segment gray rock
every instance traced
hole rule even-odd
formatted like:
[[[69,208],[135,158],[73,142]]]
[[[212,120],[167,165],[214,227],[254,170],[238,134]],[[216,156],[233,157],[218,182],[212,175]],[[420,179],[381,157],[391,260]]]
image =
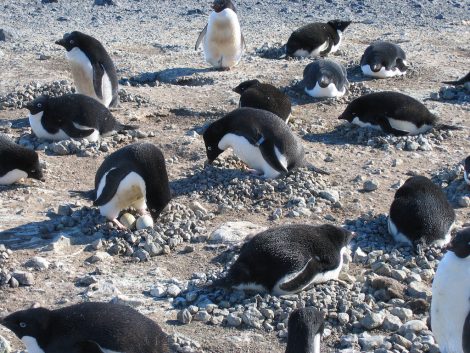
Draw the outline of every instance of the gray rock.
[[[203,310],[202,311],[198,311],[194,316],[193,319],[196,321],[207,322],[210,320],[211,316],[207,311]]]
[[[264,318],[260,311],[259,312],[256,308],[250,307],[242,314],[242,321],[247,325],[251,327],[257,328],[261,328],[261,325]]]
[[[20,285],[27,286],[31,286],[35,283],[33,274],[29,272],[21,271],[15,271],[12,275],[18,282]]]
[[[225,244],[234,244],[239,243],[245,240],[247,236],[258,233],[262,231],[267,228],[252,223],[244,221],[238,222],[229,222],[225,223],[215,230],[209,237],[208,241],[212,243]]]
[[[409,285],[407,289],[407,294],[414,298],[419,298],[426,299],[430,298],[432,294],[431,290],[425,283],[416,281],[412,281]]]
[[[180,311],[179,311],[177,315],[177,319],[180,323],[184,324],[188,324],[191,322],[193,317],[192,316],[188,309],[184,309]]]
[[[348,323],[350,318],[348,314],[346,313],[339,313],[338,316],[338,320],[342,326],[343,325],[344,325]]]
[[[237,327],[241,325],[242,323],[242,319],[234,314],[232,313],[226,317],[227,325],[231,327]]]
[[[420,332],[428,329],[426,323],[420,320],[412,320],[407,322],[400,327],[399,332],[402,335],[406,336],[409,332],[414,333],[418,333]]]
[[[3,29],[0,28],[0,41],[11,41],[13,38],[13,34],[9,30]]]
[[[325,199],[333,203],[334,203],[338,202],[340,198],[339,193],[337,190],[329,189],[327,190],[321,191],[319,194],[320,197]]]
[[[181,293],[181,289],[176,285],[174,284],[170,284],[172,285],[168,286],[167,291],[168,295],[172,297],[176,297]]]
[[[470,207],[470,197],[466,196],[460,196],[457,201],[459,207],[466,207],[464,208]]]
[[[379,185],[378,182],[370,180],[368,180],[364,182],[363,186],[363,190],[367,192],[371,192],[377,190]]]
[[[409,321],[413,316],[413,311],[407,308],[397,307],[396,307],[391,310],[391,314],[398,317],[400,320],[405,321]]]
[[[112,256],[106,252],[101,251],[97,251],[96,253],[85,260],[87,262],[91,264],[94,264],[100,262],[108,261],[112,260]]]
[[[1,336],[0,337],[0,353],[9,353],[11,350],[10,344],[8,340]]]
[[[386,315],[382,326],[384,330],[391,332],[394,332],[399,330],[402,325],[402,323],[400,319],[396,316],[392,315]]]
[[[359,343],[363,351],[369,351],[379,347],[383,344],[384,340],[384,336],[372,336],[364,332],[359,339]]]
[[[377,313],[371,312],[364,316],[362,320],[360,322],[363,327],[369,330],[371,330],[377,328],[381,326],[384,320],[384,315],[381,313]]]
[[[33,268],[39,270],[46,270],[49,268],[50,264],[47,260],[41,257],[33,257],[24,264],[25,267]]]

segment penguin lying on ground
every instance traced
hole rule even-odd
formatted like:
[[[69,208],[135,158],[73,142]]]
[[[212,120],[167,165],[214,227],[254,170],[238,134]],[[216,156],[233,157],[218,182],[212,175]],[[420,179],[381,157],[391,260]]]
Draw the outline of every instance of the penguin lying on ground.
[[[251,108],[238,108],[220,119],[214,122],[204,131],[203,136],[206,148],[208,163],[212,163],[222,152],[230,147],[236,155],[251,168],[253,172],[261,174],[266,178],[274,178],[304,164],[304,150],[300,141],[283,121],[273,113],[263,110]]]
[[[470,156],[469,156],[465,159],[464,166],[464,179],[469,186],[470,184]]]
[[[232,90],[241,95],[239,105],[241,107],[248,107],[265,110],[274,113],[287,123],[291,112],[291,102],[289,96],[282,92],[277,88],[272,85],[263,83],[255,79],[255,80],[244,81]]]
[[[299,28],[292,33],[287,42],[286,47],[286,56],[303,57],[311,57],[324,56],[330,53],[334,53],[338,50],[342,40],[342,34],[346,28],[350,25],[351,21],[332,20],[327,23],[312,23]]]
[[[467,75],[458,80],[454,81],[447,81],[443,82],[444,84],[455,85],[453,86],[463,85],[467,82],[470,82],[470,71]]]
[[[395,92],[378,92],[364,95],[352,101],[338,119],[343,119],[362,127],[370,127],[400,136],[403,135],[413,135],[422,134],[427,132],[434,128],[445,130],[460,130],[460,128],[455,126],[443,124],[437,124],[437,118],[420,102],[411,97],[401,93]]]
[[[316,309],[312,307],[297,309],[290,314],[288,321],[288,328],[287,347],[285,353],[321,353],[321,337],[324,331],[324,316]]]
[[[0,323],[15,333],[17,337],[23,341],[29,353],[166,353],[170,352],[167,336],[155,322],[128,306],[107,303],[90,302],[74,305],[54,310],[49,310],[45,308],[35,308],[16,312],[4,318]]]
[[[118,79],[114,63],[101,43],[96,39],[90,36],[75,30],[74,32],[65,34],[61,40],[56,41],[56,44],[63,46],[67,51],[66,56],[71,65],[73,77],[77,92],[91,97],[96,99],[107,107],[115,107],[118,103]]]
[[[405,52],[397,45],[392,43],[380,41],[371,45],[365,50],[360,63],[361,69],[364,75],[379,78],[387,78],[401,75],[405,75],[408,68]]]
[[[171,195],[163,153],[155,145],[148,143],[136,143],[124,147],[114,152],[105,159],[96,173],[95,180],[96,199],[93,204],[99,207],[101,215],[112,221],[121,229],[126,229],[117,219],[121,211],[131,207],[135,208],[141,215],[147,214],[147,208],[154,220],[158,217],[171,199]]]
[[[449,245],[448,251],[439,263],[433,282],[432,289],[431,315],[431,324],[432,330],[440,349],[441,353],[470,353],[470,242],[470,228],[466,228],[458,233]]]
[[[413,246],[418,253],[422,251],[422,247],[428,245],[435,245],[442,247],[450,241],[451,237],[451,232],[455,219],[455,213],[452,207],[449,203],[443,191],[429,179],[423,176],[415,176],[408,179],[397,191],[390,209],[390,214],[388,220],[388,228],[389,232],[397,242],[404,242]]]
[[[94,99],[81,94],[69,94],[58,97],[41,96],[26,105],[27,109],[30,111],[29,120],[31,127],[34,133],[38,138],[50,140],[80,139],[85,138],[91,142],[95,142],[99,140],[100,136],[104,136],[124,130],[128,130],[138,128],[135,126],[120,124],[106,107]]]
[[[26,148],[17,144],[4,134],[0,133],[0,185],[7,185],[12,184],[24,178],[33,178],[39,180],[44,181],[42,169],[39,163],[39,159],[38,154],[34,151]]]
[[[340,228],[328,224],[320,226],[300,225],[289,225],[270,229],[258,234],[242,246],[239,257],[229,270],[226,277],[215,282],[214,286],[231,287],[259,291],[269,291],[276,295],[290,294],[299,292],[315,283],[322,283],[333,279],[337,279],[343,264],[343,256],[352,237],[352,233]]]
[[[305,88],[305,92],[312,97],[340,97],[345,95],[348,84],[346,69],[341,65],[333,61],[321,59],[311,63],[306,66],[303,73],[303,77]]]
[[[195,46],[195,51],[199,48],[201,42],[203,41],[204,56],[206,61],[216,68],[227,70],[237,65],[241,58],[245,45],[244,37],[242,35],[238,18],[235,7],[230,0],[214,0],[212,7],[213,11],[209,17],[208,23],[199,36]]]

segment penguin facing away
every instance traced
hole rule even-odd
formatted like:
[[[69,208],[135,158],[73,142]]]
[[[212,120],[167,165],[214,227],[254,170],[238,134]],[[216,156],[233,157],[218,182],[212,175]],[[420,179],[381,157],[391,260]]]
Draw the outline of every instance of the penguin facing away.
[[[295,309],[290,315],[288,321],[288,328],[287,347],[285,353],[321,353],[321,337],[324,331],[324,317],[322,313],[313,307]]]
[[[470,185],[470,156],[469,156],[465,159],[464,166],[464,179],[467,184]]]
[[[242,246],[239,257],[230,268],[226,277],[215,282],[214,286],[231,287],[243,290],[252,290],[260,292],[268,291],[276,295],[281,295],[297,293],[315,283],[323,283],[333,279],[337,279],[343,264],[343,256],[353,235],[344,229],[326,224],[321,226],[301,225],[289,225],[270,229],[258,234]]]
[[[265,110],[274,113],[287,123],[291,113],[291,102],[289,97],[274,86],[270,84],[262,83],[256,79],[243,82],[232,90],[240,95],[239,107],[248,107]]]
[[[377,78],[387,78],[396,76],[405,75],[408,68],[408,64],[406,60],[406,55],[402,48],[396,44],[380,41],[370,45],[365,51],[360,62],[361,69],[364,75]]]
[[[4,134],[0,133],[0,185],[10,185],[24,178],[33,178],[44,182],[43,172],[39,162],[38,154],[34,151],[26,148],[17,144]]]
[[[196,51],[199,47],[201,42],[203,42],[205,60],[214,67],[223,70],[228,70],[238,64],[242,56],[245,45],[244,37],[243,37],[235,7],[230,0],[214,0],[212,7],[213,10],[209,17],[208,23],[201,32],[198,38],[195,47]]]
[[[397,191],[391,206],[388,221],[388,228],[389,232],[397,242],[402,242],[407,243],[413,246],[416,252],[421,252],[423,246],[434,245],[441,247],[449,243],[455,219],[455,213],[452,207],[449,203],[443,191],[429,179],[423,176],[415,176],[408,179]]]
[[[442,353],[470,353],[470,302],[469,298],[470,292],[470,228],[466,228],[457,233],[455,237],[449,245],[447,252],[439,263],[432,285],[431,320],[432,331]]]
[[[470,82],[470,71],[468,74],[463,77],[455,81],[445,81],[442,83],[456,86],[460,85],[464,85],[466,82]]]
[[[327,23],[312,23],[299,28],[292,33],[287,42],[286,47],[286,55],[292,57],[313,57],[324,56],[330,53],[336,52],[340,47],[342,40],[342,35],[344,31],[351,23],[351,21],[332,20]]]
[[[115,67],[113,62],[103,45],[96,39],[90,36],[76,31],[64,34],[63,38],[54,43],[64,47],[67,51],[66,56],[71,65],[72,72],[77,92],[94,98],[107,107],[115,107],[118,103],[118,79]]]
[[[0,324],[14,332],[19,339],[21,339],[30,353],[148,353],[170,353],[168,338],[157,323],[128,306],[116,304],[93,302],[87,302],[53,310],[49,310],[45,308],[37,308],[18,311],[0,320]]]
[[[136,143],[124,147],[114,152],[105,159],[97,171],[95,178],[95,185],[96,199],[93,204],[99,207],[101,215],[112,221],[121,229],[126,229],[117,219],[121,211],[131,207],[137,210],[141,215],[150,214],[155,221],[171,199],[171,195],[163,153],[155,145],[148,143]]]
[[[42,139],[53,140],[78,139],[85,138],[91,142],[95,142],[99,140],[100,136],[106,136],[124,130],[129,130],[137,128],[136,126],[122,124],[117,121],[109,110],[102,104],[94,99],[82,94],[69,94],[58,97],[40,96],[26,106],[30,112],[29,119],[30,126],[37,137]]]
[[[312,97],[342,97],[346,92],[348,84],[346,69],[342,65],[330,60],[326,60],[320,59],[309,64],[304,68],[303,77],[305,88],[305,92]]]
[[[238,108],[210,125],[203,133],[208,161],[210,165],[225,149],[232,148],[234,153],[238,157],[251,168],[251,172],[262,175],[266,178],[274,178],[304,164],[304,149],[300,141],[283,121],[273,113],[263,110],[251,108]]]

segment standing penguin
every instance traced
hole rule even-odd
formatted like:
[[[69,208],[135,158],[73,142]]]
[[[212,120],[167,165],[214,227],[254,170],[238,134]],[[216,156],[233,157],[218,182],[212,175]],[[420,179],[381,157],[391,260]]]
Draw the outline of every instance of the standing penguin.
[[[467,82],[470,82],[470,71],[468,74],[463,77],[455,81],[447,81],[443,82],[444,84],[455,85],[453,86],[463,85]]]
[[[274,178],[304,164],[304,150],[302,144],[285,123],[274,114],[263,110],[251,108],[238,108],[225,116],[209,125],[203,135],[208,159],[208,163],[212,163],[224,150],[231,147],[236,155],[251,168],[253,172],[260,173],[266,178]]]
[[[219,69],[228,70],[238,64],[242,56],[245,45],[244,37],[243,37],[235,7],[230,0],[214,0],[212,7],[214,11],[210,14],[208,23],[199,36],[195,46],[196,51],[199,47],[200,43],[204,39],[203,45],[205,60],[214,67]]]
[[[379,78],[387,78],[401,75],[405,75],[408,68],[405,52],[397,45],[392,43],[380,41],[369,46],[365,51],[361,59],[360,66],[361,64],[361,69],[364,75]]]
[[[321,337],[324,331],[324,318],[323,313],[312,307],[293,310],[289,317],[288,327],[287,347],[285,353],[321,353]]]
[[[338,50],[342,40],[342,34],[346,28],[350,25],[351,21],[332,20],[327,23],[312,23],[299,28],[291,34],[286,45],[286,56],[297,57],[311,57],[324,56],[330,53],[334,53]]]
[[[39,163],[39,158],[36,152],[19,145],[14,142],[7,136],[1,133],[0,134],[0,185],[7,185],[12,184],[24,178],[33,178],[39,180],[44,181],[42,169]]]
[[[306,66],[303,73],[303,77],[305,88],[305,92],[312,97],[342,97],[346,92],[348,84],[346,69],[342,65],[330,60],[325,60],[321,59],[311,63]]]
[[[464,179],[469,186],[470,184],[470,156],[469,156],[465,159],[464,166]]]
[[[288,96],[272,85],[263,83],[255,79],[242,82],[242,83],[233,89],[233,91],[241,95],[239,105],[241,107],[248,107],[265,110],[274,113],[287,123],[291,112],[291,102]]]
[[[290,294],[299,292],[315,283],[323,283],[333,279],[337,279],[343,264],[343,256],[352,237],[352,233],[329,224],[319,226],[303,225],[291,225],[270,229],[258,234],[242,246],[239,257],[229,270],[227,276],[214,283],[215,286],[234,287],[238,289],[244,289],[260,291],[269,291],[276,295]]]
[[[443,191],[430,180],[423,176],[415,176],[408,179],[397,191],[390,209],[388,221],[388,228],[389,232],[397,242],[404,242],[412,245],[417,252],[421,252],[423,246],[430,245],[436,245],[442,247],[450,241],[451,237],[451,232],[455,219],[455,213],[452,207],[449,203]]]
[[[458,233],[449,245],[448,251],[439,263],[433,282],[432,289],[431,315],[431,324],[432,330],[440,349],[441,353],[470,353],[470,236],[470,228],[466,228]]]
[[[70,33],[66,33],[61,40],[56,41],[56,44],[63,46],[67,51],[66,55],[71,65],[74,81],[78,92],[96,99],[107,107],[115,107],[118,103],[118,79],[114,63],[101,43],[93,37],[77,31]]]
[[[53,140],[78,139],[85,138],[92,142],[98,141],[100,137],[124,130],[136,129],[136,126],[124,125],[118,122],[111,113],[104,105],[92,98],[81,94],[69,94],[58,97],[40,96],[26,106],[30,112],[29,119],[30,126],[37,137],[42,139]]]
[[[136,143],[122,148],[109,155],[103,162],[96,173],[95,182],[96,199],[93,204],[99,207],[101,215],[112,221],[121,229],[126,229],[117,219],[121,211],[131,207],[135,208],[141,215],[146,215],[148,210],[154,221],[166,206],[171,198],[169,183],[163,153],[155,145],[148,143]]]
[[[104,353],[108,352],[143,353],[170,353],[168,338],[159,325],[129,306],[107,303],[89,302],[74,305],[54,310],[49,310],[45,308],[34,308],[16,312],[0,320],[0,324],[6,327],[15,333],[17,337],[23,341],[29,353]]]

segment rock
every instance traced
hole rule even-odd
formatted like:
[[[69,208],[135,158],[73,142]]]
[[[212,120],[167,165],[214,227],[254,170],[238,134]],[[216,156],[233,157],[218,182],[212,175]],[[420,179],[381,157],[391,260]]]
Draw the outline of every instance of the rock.
[[[20,285],[27,286],[31,286],[35,283],[33,274],[29,272],[21,271],[15,271],[12,275],[18,282]]]
[[[392,298],[398,298],[403,299],[406,286],[395,280],[391,278],[387,277],[381,277],[383,276],[372,279],[371,286],[375,289],[384,289],[388,295]]]
[[[339,313],[338,316],[338,320],[342,326],[343,325],[344,325],[348,323],[350,318],[348,314],[346,313]]]
[[[250,307],[242,314],[242,318],[241,316],[243,322],[250,327],[259,328],[257,329],[261,328],[261,325],[264,318],[260,311],[253,307]]]
[[[176,297],[181,293],[181,289],[176,285],[174,284],[170,284],[172,285],[168,286],[167,291],[168,295],[172,297]]]
[[[407,304],[407,305],[413,312],[414,313],[419,315],[423,314],[428,313],[430,308],[430,304],[427,300],[423,299],[413,299],[415,300],[410,300]]]
[[[69,151],[64,141],[59,142],[52,143],[49,145],[49,149],[54,153],[58,155],[68,155],[69,153]]]
[[[9,30],[3,29],[0,28],[0,41],[11,41],[13,39],[13,35]]]
[[[371,330],[377,328],[381,326],[384,320],[384,315],[381,313],[375,313],[371,312],[364,316],[362,320],[360,322],[362,326],[369,330]]]
[[[386,315],[382,326],[384,330],[391,332],[394,332],[399,330],[402,325],[402,323],[400,319],[396,316],[392,315]]]
[[[87,275],[76,279],[76,285],[79,286],[83,287],[87,287],[98,282],[97,278],[95,276],[89,275]]]
[[[400,320],[404,321],[408,321],[409,320],[413,317],[413,311],[407,308],[397,307],[396,307],[391,310],[391,314],[397,316]]]
[[[231,313],[226,317],[227,323],[227,325],[231,327],[237,327],[241,325],[242,323],[242,319],[234,314],[232,313]]]
[[[71,215],[73,211],[71,206],[69,205],[59,205],[58,209],[57,214],[63,216],[69,216]]]
[[[101,251],[97,251],[96,253],[85,260],[87,262],[91,264],[97,263],[99,262],[108,261],[112,259],[112,256],[106,252]]]
[[[67,249],[71,247],[71,242],[70,238],[63,235],[59,235],[54,239],[52,243],[45,247],[46,252],[47,251],[53,251],[57,253],[61,253],[65,251]]]
[[[151,257],[148,251],[147,251],[143,249],[139,249],[133,253],[133,257],[134,257],[140,260],[139,261],[143,262],[150,261]]]
[[[211,316],[207,311],[203,310],[202,311],[198,311],[194,316],[193,319],[196,321],[206,322],[210,320]]]
[[[162,286],[156,286],[150,290],[150,295],[153,297],[157,297],[157,298],[165,296],[167,292],[167,289]]]
[[[354,253],[353,258],[353,260],[354,262],[365,263],[367,262],[368,258],[367,254],[359,247],[358,246]]]
[[[25,267],[28,267],[33,268],[39,270],[46,270],[49,268],[50,264],[47,260],[41,257],[33,257],[24,264]]]
[[[146,302],[143,299],[129,297],[121,294],[116,296],[111,299],[110,303],[124,305],[132,307],[137,307],[142,305]]]
[[[124,213],[120,218],[119,220],[123,226],[131,230],[135,229],[135,225],[136,221],[135,217],[132,214],[128,213]]]
[[[379,347],[383,344],[384,340],[384,336],[372,336],[364,332],[360,338],[359,336],[359,343],[362,349],[362,351],[366,352],[374,349]]]
[[[140,230],[148,228],[153,228],[154,222],[153,223],[153,218],[149,215],[144,215],[140,217],[137,220],[135,225],[137,230]]]
[[[339,193],[337,190],[329,189],[328,190],[320,191],[319,196],[333,203],[334,203],[338,202],[340,198]]]
[[[460,196],[457,201],[459,207],[466,207],[464,208],[470,207],[470,197],[468,196]]]
[[[371,192],[377,190],[378,188],[378,184],[377,182],[370,180],[368,180],[364,182],[363,186],[363,190],[367,192]]]
[[[225,223],[215,230],[209,237],[208,241],[212,243],[225,244],[234,244],[242,242],[250,235],[258,233],[266,229],[267,228],[249,222],[243,221],[237,222],[229,222]]]
[[[407,322],[400,327],[399,332],[401,335],[405,336],[409,333],[418,333],[420,332],[428,329],[426,323],[420,320],[412,320]]]
[[[188,324],[192,321],[193,317],[192,316],[188,309],[184,309],[180,311],[179,311],[177,315],[177,319],[180,323],[184,324]]]
[[[95,0],[94,3],[95,5],[100,6],[106,6],[104,5],[114,6],[118,5],[117,1],[115,0]]]
[[[11,278],[9,282],[11,288],[18,288],[20,284],[18,280],[16,278],[12,277]]]
[[[8,339],[7,341],[4,337],[0,336],[0,353],[9,353],[11,352],[11,348]]]
[[[425,299],[431,298],[432,293],[431,290],[425,283],[417,281],[412,281],[408,286],[407,290],[407,294],[414,298],[418,298]]]

